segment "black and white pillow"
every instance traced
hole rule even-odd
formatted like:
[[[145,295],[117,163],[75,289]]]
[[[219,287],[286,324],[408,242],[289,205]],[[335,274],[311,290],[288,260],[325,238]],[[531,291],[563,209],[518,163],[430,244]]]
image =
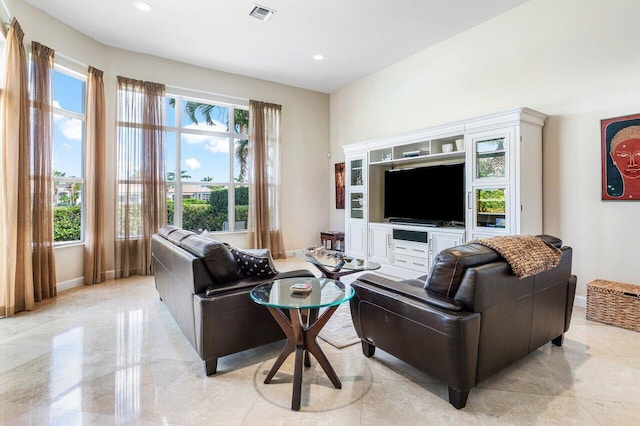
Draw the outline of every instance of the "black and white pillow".
[[[247,278],[269,278],[278,274],[278,272],[268,249],[252,250],[241,250],[233,247],[229,247],[236,260],[240,269],[240,274]]]

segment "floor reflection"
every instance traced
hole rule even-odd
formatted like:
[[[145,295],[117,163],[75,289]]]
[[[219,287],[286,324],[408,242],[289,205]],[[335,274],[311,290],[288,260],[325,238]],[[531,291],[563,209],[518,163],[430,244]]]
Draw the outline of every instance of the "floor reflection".
[[[57,334],[53,338],[52,350],[51,355],[49,389],[49,399],[53,401],[52,406],[55,407],[61,405],[66,409],[82,411],[82,388],[80,385],[84,377],[83,362],[84,336],[84,328],[80,326],[71,329],[61,334]]]
[[[114,393],[115,415],[127,419],[136,418],[140,410],[141,372],[143,336],[145,323],[142,309],[118,313],[117,321],[116,350],[116,357],[117,369],[115,373]]]

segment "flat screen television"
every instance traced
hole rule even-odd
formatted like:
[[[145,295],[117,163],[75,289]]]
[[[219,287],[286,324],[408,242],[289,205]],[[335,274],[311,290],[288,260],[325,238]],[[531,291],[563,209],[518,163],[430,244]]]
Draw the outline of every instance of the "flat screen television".
[[[436,225],[444,223],[464,224],[465,216],[465,163],[454,164],[391,170],[385,171],[384,180],[384,217],[393,222],[403,222]]]

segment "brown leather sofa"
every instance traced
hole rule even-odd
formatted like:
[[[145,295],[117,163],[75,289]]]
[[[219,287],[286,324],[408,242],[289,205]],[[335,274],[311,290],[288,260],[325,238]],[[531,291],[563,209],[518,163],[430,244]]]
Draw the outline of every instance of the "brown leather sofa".
[[[372,274],[363,274],[353,284],[356,294],[350,302],[352,318],[366,357],[373,356],[376,347],[445,382],[449,388],[449,402],[458,409],[465,407],[470,389],[489,377],[550,341],[557,346],[562,345],[563,333],[569,329],[577,278],[571,274],[572,249],[563,245],[559,239],[548,236],[539,236],[562,251],[560,263],[555,268],[521,279],[514,276],[508,263],[494,250],[474,242],[442,251],[435,260],[427,281],[419,279],[397,282]]]
[[[299,270],[281,273],[271,277],[246,277],[242,275],[238,264],[229,247],[223,243],[171,226],[165,226],[152,236],[152,256],[156,287],[160,297],[184,334],[204,362],[206,376],[216,374],[217,358],[280,340],[286,337],[266,308],[250,300],[249,291],[258,284],[276,279],[301,276],[314,277],[309,270]],[[264,255],[265,250],[252,251]]]

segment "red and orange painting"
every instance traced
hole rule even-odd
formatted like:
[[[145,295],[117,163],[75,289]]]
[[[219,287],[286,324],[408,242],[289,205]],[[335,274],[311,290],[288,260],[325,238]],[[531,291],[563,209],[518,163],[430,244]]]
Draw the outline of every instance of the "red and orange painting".
[[[625,116],[601,120],[602,178],[602,200],[640,200],[640,114]]]
[[[345,209],[345,162],[335,163],[335,191],[336,205],[336,209]]]

